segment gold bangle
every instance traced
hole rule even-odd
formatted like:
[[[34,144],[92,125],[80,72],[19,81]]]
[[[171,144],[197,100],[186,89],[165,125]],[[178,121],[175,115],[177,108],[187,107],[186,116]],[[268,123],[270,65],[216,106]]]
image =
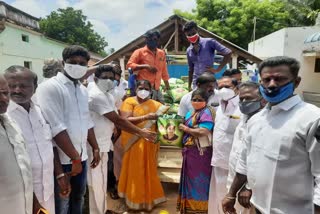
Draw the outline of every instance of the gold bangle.
[[[46,214],[50,214],[49,213],[46,209],[42,208],[40,208],[37,213],[38,214],[42,213]]]

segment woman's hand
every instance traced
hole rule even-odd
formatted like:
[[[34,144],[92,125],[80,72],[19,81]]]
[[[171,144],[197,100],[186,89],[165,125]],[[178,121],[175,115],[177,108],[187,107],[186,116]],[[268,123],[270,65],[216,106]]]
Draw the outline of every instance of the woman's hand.
[[[154,113],[150,113],[146,115],[146,119],[149,120],[157,120],[158,119],[158,115]]]
[[[180,125],[179,123],[179,130],[181,130],[185,132],[186,132],[186,131],[188,127],[185,125],[181,123]]]

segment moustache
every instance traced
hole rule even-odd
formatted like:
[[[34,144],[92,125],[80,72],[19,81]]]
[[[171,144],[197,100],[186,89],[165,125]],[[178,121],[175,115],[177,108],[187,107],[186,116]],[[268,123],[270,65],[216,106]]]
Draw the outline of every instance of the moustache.
[[[10,96],[24,97],[25,97],[23,94],[19,93],[11,93]]]

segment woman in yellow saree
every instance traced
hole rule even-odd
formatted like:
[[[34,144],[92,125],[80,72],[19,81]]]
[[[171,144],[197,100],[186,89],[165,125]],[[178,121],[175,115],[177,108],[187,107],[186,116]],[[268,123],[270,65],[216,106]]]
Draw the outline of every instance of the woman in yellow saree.
[[[140,210],[151,211],[153,207],[162,202],[166,201],[163,190],[157,171],[157,155],[159,148],[159,144],[123,131],[121,135],[121,142],[124,149],[124,153],[118,187],[119,196],[125,199],[127,207],[131,210]],[[127,119],[141,128],[148,128],[156,132],[155,120],[157,119],[157,115],[164,113],[167,109],[160,103],[151,99],[151,85],[149,81],[143,80],[137,82],[137,88],[136,92],[137,96],[128,98],[122,104],[120,111],[121,116],[127,117]]]

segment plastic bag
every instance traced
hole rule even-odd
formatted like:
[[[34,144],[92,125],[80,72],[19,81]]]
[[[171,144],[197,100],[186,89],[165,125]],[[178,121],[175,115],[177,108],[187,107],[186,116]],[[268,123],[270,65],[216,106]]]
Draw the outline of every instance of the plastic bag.
[[[184,84],[184,81],[180,79],[176,78],[170,78],[168,81],[170,85],[173,84]]]
[[[177,114],[178,113],[179,105],[180,104],[171,104],[169,109],[167,113],[168,114]]]
[[[182,147],[182,145],[183,131],[179,130],[179,124],[183,123],[183,119],[181,116],[174,114],[170,115],[166,114],[165,115],[159,116],[157,121],[158,131],[158,141],[160,141],[160,145],[165,146]]]
[[[177,89],[173,89],[171,90],[172,94],[173,100],[175,103],[180,102],[181,98],[186,94],[188,93],[188,90],[187,90],[183,88],[175,88]]]

